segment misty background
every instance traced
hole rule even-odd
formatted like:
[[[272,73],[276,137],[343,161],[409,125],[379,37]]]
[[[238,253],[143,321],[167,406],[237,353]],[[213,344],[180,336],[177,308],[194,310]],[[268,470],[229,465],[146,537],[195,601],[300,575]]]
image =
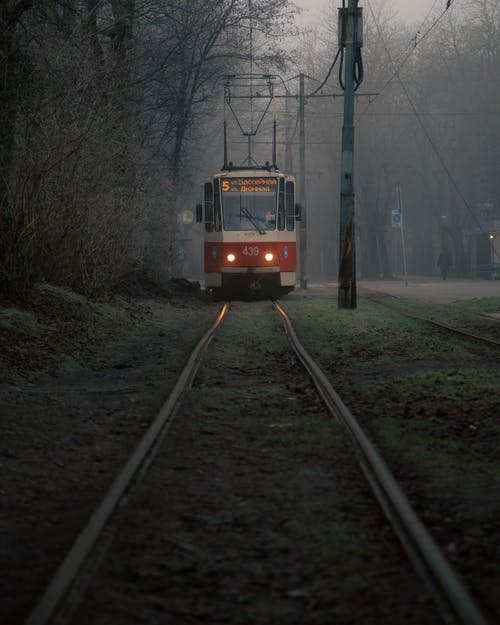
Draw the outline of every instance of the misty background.
[[[298,96],[300,74],[305,75],[306,197],[309,280],[337,279],[338,263],[339,184],[343,101],[338,76],[337,10],[341,1],[308,2],[309,16],[299,15],[294,4],[285,0],[57,0],[6,0],[0,7],[0,293],[22,293],[38,280],[52,281],[91,295],[105,294],[128,275],[163,283],[173,276],[202,279],[203,225],[193,221],[194,206],[201,201],[203,180],[221,169],[223,158],[222,126],[225,114],[228,125],[230,159],[237,165],[245,161],[247,143],[223,101],[223,75],[250,72],[277,75],[275,95]],[[400,193],[409,274],[438,275],[436,261],[442,247],[449,249],[453,260],[452,277],[495,277],[500,233],[499,144],[500,0],[464,0],[424,2],[411,14],[403,1],[361,0],[364,15],[363,82],[357,90],[355,168],[357,263],[360,278],[388,278],[402,274],[401,229],[393,227],[392,211],[397,209],[396,188]],[[258,162],[272,161],[271,123],[278,121],[278,167],[299,177],[298,97],[276,97],[252,145]],[[254,124],[266,100],[261,98],[239,111],[246,123]]]

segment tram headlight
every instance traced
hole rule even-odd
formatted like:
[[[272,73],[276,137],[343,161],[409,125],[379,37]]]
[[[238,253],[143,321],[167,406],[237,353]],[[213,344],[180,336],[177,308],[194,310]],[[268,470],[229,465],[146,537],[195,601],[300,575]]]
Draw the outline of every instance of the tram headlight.
[[[232,263],[234,262],[236,258],[235,254],[231,253],[228,253],[226,259],[227,257],[228,262]]]
[[[267,262],[271,262],[273,260],[274,256],[271,252],[269,252],[265,254],[265,259]]]

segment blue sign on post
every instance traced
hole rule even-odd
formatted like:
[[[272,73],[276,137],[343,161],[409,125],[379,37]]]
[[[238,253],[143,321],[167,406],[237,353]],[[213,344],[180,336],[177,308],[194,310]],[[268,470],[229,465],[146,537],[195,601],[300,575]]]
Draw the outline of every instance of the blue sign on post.
[[[401,227],[402,221],[402,214],[397,210],[392,210],[392,221],[391,223],[392,227],[396,227],[397,228]]]

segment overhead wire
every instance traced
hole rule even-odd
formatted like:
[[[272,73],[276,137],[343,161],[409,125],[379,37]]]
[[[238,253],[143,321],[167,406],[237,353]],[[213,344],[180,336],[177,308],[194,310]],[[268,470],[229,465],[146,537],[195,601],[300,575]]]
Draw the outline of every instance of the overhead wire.
[[[448,0],[446,8],[442,12],[419,38],[420,30],[425,24],[429,16],[439,0],[436,0],[427,14],[420,28],[411,40],[412,45],[409,51],[399,64],[397,67],[389,53],[385,40],[383,39],[378,21],[374,13],[370,0],[366,0],[367,4],[377,28],[380,37],[384,45],[384,47],[389,57],[394,70],[393,73],[378,92],[379,95],[389,86],[396,77],[398,77],[401,70],[413,54],[418,46],[424,41],[445,15],[453,0]],[[370,106],[371,102],[367,105]]]
[[[439,149],[433,140],[418,111],[402,78],[399,73],[401,68],[409,57],[408,54],[401,65],[397,69],[384,37],[381,31],[379,23],[374,13],[370,0],[366,0],[380,38],[390,62],[396,70],[391,78],[397,77],[400,84],[416,118],[435,155],[457,194],[462,201],[468,213],[479,229],[481,233],[486,234],[481,222],[473,210],[469,202],[462,192],[447,165]],[[440,20],[452,4],[453,0],[447,0],[446,8],[427,30],[415,47],[427,36]],[[492,243],[496,256],[498,252]],[[384,88],[390,83],[388,81]]]
[[[428,11],[420,27],[421,28],[426,24],[427,20],[433,11],[436,6],[436,4],[441,0],[435,0],[434,2]],[[417,32],[416,37],[420,32],[420,28]]]
[[[317,89],[316,89],[307,97],[312,97],[320,92],[328,80],[340,56],[339,73],[339,83],[342,89],[345,90],[344,82],[342,78],[344,61],[344,50],[345,46],[340,44],[336,54],[326,76]],[[361,50],[361,46],[356,46],[354,66],[354,74],[355,92],[359,87],[363,81],[364,71]],[[346,11],[345,0],[342,1],[342,10]],[[356,10],[358,1],[356,0]]]
[[[300,112],[297,112],[294,129],[291,135],[289,140],[292,142],[295,137],[297,130],[300,116]]]
[[[324,87],[330,76],[340,55],[341,55],[343,48],[341,47],[340,46],[329,69],[326,75],[326,76],[317,89],[316,89],[311,93],[310,93],[308,97],[312,97],[321,91],[323,87]]]

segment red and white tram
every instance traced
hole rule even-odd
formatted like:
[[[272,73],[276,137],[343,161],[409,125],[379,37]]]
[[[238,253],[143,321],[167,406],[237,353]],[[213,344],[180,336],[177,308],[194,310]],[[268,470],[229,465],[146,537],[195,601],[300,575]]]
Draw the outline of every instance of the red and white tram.
[[[297,260],[297,238],[298,228],[296,222],[300,220],[300,207],[295,201],[295,179],[270,168],[242,168],[225,169],[204,184],[204,204],[197,205],[197,220],[205,223],[204,258],[205,288],[217,294],[232,296],[259,295],[269,296],[288,292],[294,289],[296,282]]]

